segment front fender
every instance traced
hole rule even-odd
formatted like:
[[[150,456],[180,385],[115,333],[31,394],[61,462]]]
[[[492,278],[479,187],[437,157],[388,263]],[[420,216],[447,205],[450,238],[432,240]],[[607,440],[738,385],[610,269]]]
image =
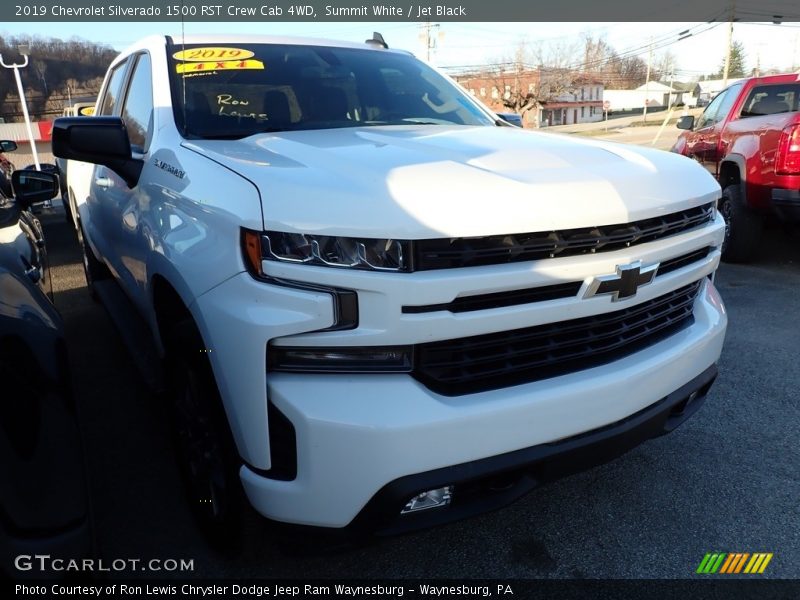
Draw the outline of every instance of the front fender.
[[[684,135],[680,135],[672,147],[670,151],[676,153],[680,154],[687,157],[687,145],[686,138]]]

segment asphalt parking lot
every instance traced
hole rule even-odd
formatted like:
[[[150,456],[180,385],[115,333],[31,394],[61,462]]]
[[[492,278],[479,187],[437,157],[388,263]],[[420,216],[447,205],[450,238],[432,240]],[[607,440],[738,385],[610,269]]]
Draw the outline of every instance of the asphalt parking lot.
[[[382,540],[364,547],[311,550],[274,542],[271,529],[259,520],[252,523],[256,541],[241,558],[222,558],[207,548],[188,515],[170,445],[166,410],[148,393],[103,308],[92,301],[86,291],[77,243],[60,210],[42,213],[54,276],[55,303],[65,319],[74,384],[79,402],[87,452],[99,550],[105,559],[129,558],[194,559],[194,572],[181,575],[202,577],[359,578],[690,578],[706,552],[774,552],[766,577],[800,579],[800,368],[800,236],[790,236],[778,228],[768,229],[760,257],[750,265],[722,265],[716,282],[729,310],[730,324],[718,379],[702,411],[674,433],[646,443],[616,461],[536,490],[512,506],[488,515],[431,530]]]

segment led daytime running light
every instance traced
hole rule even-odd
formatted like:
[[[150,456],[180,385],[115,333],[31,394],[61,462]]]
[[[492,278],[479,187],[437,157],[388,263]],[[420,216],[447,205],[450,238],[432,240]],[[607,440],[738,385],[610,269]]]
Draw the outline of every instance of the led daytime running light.
[[[402,240],[355,238],[276,232],[267,232],[262,235],[262,258],[268,260],[342,268],[350,268],[389,272],[409,271],[410,242]]]

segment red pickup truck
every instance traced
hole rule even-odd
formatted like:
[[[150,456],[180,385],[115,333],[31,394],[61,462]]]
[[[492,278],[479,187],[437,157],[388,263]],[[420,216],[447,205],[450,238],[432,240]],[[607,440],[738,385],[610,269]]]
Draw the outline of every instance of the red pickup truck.
[[[800,76],[796,73],[753,78],[737,82],[718,94],[699,117],[685,116],[678,121],[677,128],[684,129],[671,151],[694,158],[706,166],[717,178],[723,190],[718,207],[727,224],[722,258],[730,262],[743,262],[752,257],[761,239],[764,217],[771,213],[790,223],[800,223],[800,88]]]

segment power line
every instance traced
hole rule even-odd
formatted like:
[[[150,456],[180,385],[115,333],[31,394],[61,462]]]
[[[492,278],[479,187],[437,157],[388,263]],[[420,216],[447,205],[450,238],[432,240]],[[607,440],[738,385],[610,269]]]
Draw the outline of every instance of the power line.
[[[570,71],[592,71],[639,55],[645,50],[658,50],[668,47],[686,39],[691,36],[701,35],[719,26],[722,22],[698,24],[678,33],[671,33],[653,40],[653,42],[627,49],[599,59],[589,61],[585,60],[566,64],[558,68]],[[512,61],[504,61],[487,65],[493,68],[513,67],[529,70],[535,70],[543,66],[528,62]],[[449,71],[486,70],[487,64],[474,64],[470,65],[457,65],[444,68]]]

